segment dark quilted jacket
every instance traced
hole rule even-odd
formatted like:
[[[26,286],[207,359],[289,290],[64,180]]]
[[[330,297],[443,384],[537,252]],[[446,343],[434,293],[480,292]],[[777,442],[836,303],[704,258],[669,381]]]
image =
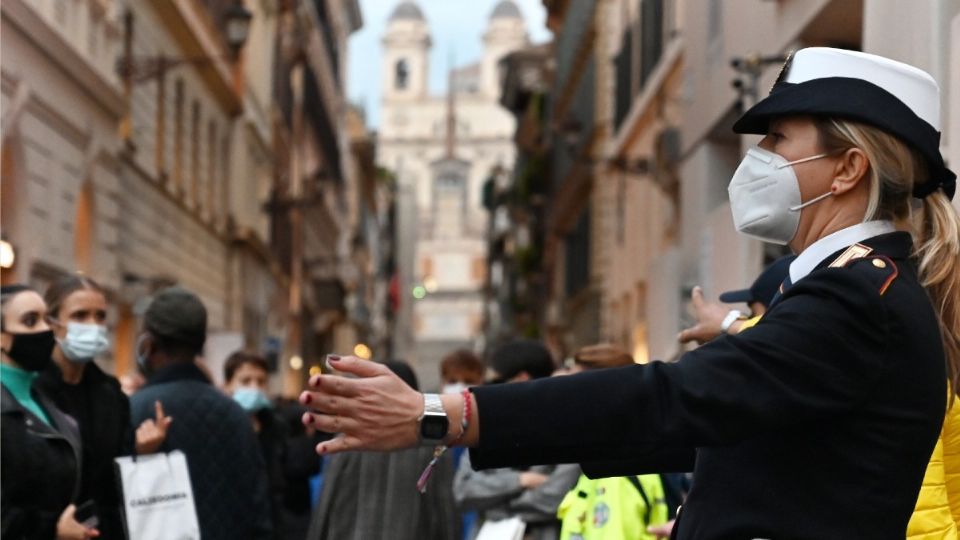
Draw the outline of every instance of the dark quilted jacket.
[[[166,367],[150,377],[148,384],[131,398],[131,416],[134,427],[154,415],[154,401],[160,400],[166,413],[174,418],[161,451],[181,450],[186,456],[194,494],[201,535],[204,540],[264,539],[271,537],[271,521],[265,465],[249,417],[238,404],[212,386],[200,370],[193,363]]]

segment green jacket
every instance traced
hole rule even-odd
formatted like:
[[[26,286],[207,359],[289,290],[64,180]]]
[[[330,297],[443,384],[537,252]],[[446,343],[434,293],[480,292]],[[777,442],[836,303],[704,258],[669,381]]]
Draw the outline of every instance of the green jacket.
[[[560,540],[655,540],[654,536],[645,532],[648,526],[662,524],[668,522],[668,509],[660,476],[655,474],[630,477],[607,478],[592,480],[582,474],[577,484],[566,496],[560,505],[557,514],[562,523]]]

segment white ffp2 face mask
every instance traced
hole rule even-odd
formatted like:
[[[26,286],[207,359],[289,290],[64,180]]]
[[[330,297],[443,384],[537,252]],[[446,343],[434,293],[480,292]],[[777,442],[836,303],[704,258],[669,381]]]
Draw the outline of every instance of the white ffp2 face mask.
[[[748,150],[729,183],[728,190],[735,227],[741,233],[765,241],[778,244],[788,244],[796,234],[800,219],[800,209],[831,196],[831,191],[802,203],[798,180],[792,165],[822,158],[829,154],[821,154],[790,162],[777,154],[755,146]]]

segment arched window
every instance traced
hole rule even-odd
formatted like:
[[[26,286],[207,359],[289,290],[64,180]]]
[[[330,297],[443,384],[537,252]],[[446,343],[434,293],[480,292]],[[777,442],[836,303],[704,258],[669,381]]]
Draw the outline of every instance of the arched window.
[[[406,59],[400,59],[395,66],[395,88],[399,90],[406,89],[408,85],[409,69]]]

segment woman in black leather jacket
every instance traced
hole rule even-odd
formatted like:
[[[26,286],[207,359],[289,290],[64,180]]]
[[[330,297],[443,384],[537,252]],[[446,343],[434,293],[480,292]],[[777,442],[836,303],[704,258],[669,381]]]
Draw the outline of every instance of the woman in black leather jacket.
[[[39,294],[24,285],[3,286],[0,299],[3,328],[0,334],[2,383],[0,390],[0,445],[3,449],[0,459],[0,514],[2,521],[1,537],[12,539],[84,539],[98,536],[99,532],[78,523],[75,515],[79,483],[81,452],[79,433],[75,422],[54,405],[46,395],[32,388],[33,379],[49,364],[55,340],[46,320],[46,306]]]

